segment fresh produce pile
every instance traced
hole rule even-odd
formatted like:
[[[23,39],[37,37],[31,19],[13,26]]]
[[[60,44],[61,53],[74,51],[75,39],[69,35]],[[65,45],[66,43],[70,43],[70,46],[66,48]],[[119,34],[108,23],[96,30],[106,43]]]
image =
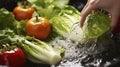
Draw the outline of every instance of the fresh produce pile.
[[[69,1],[70,0],[28,0],[18,3],[18,5],[12,10],[14,11],[8,11],[7,9],[3,8],[0,9],[0,65],[6,65],[10,67],[25,67],[26,59],[27,59],[34,63],[42,64],[55,65],[57,64],[63,59],[65,51],[66,51],[66,47],[62,46],[58,43],[57,42],[55,46],[54,44],[53,46],[53,41],[55,41],[56,37],[60,37],[63,40],[71,39],[69,40],[73,42],[78,42],[83,45],[89,45],[95,41],[97,40],[96,44],[104,45],[108,44],[108,41],[111,40],[111,36],[109,36],[108,31],[110,27],[110,19],[104,14],[100,12],[92,13],[94,14],[89,14],[85,22],[85,24],[82,29],[79,27],[80,13],[75,7],[68,5]],[[56,49],[56,46],[57,45],[61,47]],[[11,59],[11,57],[13,58],[15,59]],[[66,44],[65,42],[63,45]]]
[[[56,26],[50,21],[53,17],[57,17],[59,19],[59,16],[62,18],[65,23],[70,22],[72,26],[72,20],[69,20],[72,18],[78,20],[79,14],[79,12],[74,7],[67,5],[69,1],[61,1],[57,0],[53,1],[43,0],[36,0],[35,2],[31,2],[31,0],[27,2],[26,1],[24,2],[19,3],[13,10],[13,12],[11,12],[2,7],[0,10],[0,43],[0,65],[6,65],[10,67],[24,67],[25,65],[26,59],[30,60],[32,62],[37,63],[50,64],[48,65],[59,63],[62,58],[61,53],[62,53],[65,51],[61,49],[59,50],[55,50],[50,43],[50,42],[55,36],[59,36],[57,34],[53,33],[54,31],[53,26]],[[64,21],[64,15],[67,15],[65,19]],[[11,60],[12,57],[14,57],[15,58]],[[69,17],[72,16],[74,17]],[[59,21],[58,19],[58,23]],[[69,25],[68,23],[67,25]],[[63,24],[64,26],[64,23]]]

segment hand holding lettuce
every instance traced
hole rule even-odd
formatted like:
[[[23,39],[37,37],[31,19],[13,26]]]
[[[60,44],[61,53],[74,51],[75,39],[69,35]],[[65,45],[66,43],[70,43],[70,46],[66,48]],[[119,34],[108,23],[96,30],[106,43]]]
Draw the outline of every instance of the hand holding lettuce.
[[[96,39],[102,36],[105,37],[103,36],[105,33],[105,36],[108,31],[109,31],[110,27],[110,18],[106,15],[101,12],[98,11],[98,12],[91,14],[90,13],[86,20],[84,25],[83,28],[80,28],[78,23],[75,22],[79,22],[80,18],[80,12],[79,12],[71,7],[71,9],[69,5],[69,8],[59,11],[61,12],[57,15],[59,16],[56,16],[50,19],[51,25],[52,23],[53,31],[54,31],[61,36],[65,38],[69,38],[68,37],[72,40],[74,41],[78,41],[82,42],[87,40],[88,41],[89,39],[93,40],[91,39]]]
[[[100,12],[95,12],[97,13],[89,14],[89,16],[87,16],[87,17],[84,24],[83,29],[84,34],[86,38],[97,38],[105,33],[109,31],[110,27],[110,18],[106,15]]]
[[[93,46],[96,48],[90,50],[93,50],[98,53],[108,49],[109,45],[110,44],[114,44],[114,43],[111,37],[111,33],[110,35],[109,32],[108,33],[110,26],[110,18],[106,15],[101,12],[98,12],[91,14],[90,13],[86,20],[84,25],[83,28],[80,28],[79,21],[80,17],[79,14],[80,16],[80,12],[76,13],[75,10],[67,11],[68,10],[64,10],[60,12],[59,16],[56,16],[50,19],[50,23],[51,21],[53,31],[57,33],[58,35],[63,37],[65,39],[69,39],[73,41],[74,42],[80,42],[78,43],[82,44],[87,47]],[[61,12],[65,11],[64,12],[64,13]],[[78,18],[79,18],[79,19],[75,19]],[[72,13],[72,11],[74,12]]]
[[[108,30],[110,30],[110,19],[107,14],[106,16],[104,13],[97,11],[99,12],[89,14],[86,19],[82,29],[83,31],[83,38],[81,42],[83,44],[87,47],[95,46],[89,51],[92,51],[92,54],[97,54],[108,50],[112,48],[109,48],[115,45],[113,44],[115,44],[113,39],[112,38],[112,33]]]

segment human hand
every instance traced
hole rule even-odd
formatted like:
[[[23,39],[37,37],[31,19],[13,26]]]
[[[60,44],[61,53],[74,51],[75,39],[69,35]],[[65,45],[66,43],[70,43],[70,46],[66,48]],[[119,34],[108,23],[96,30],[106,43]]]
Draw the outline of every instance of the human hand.
[[[111,30],[116,26],[118,17],[120,13],[120,4],[119,6],[120,0],[88,0],[87,4],[86,4],[81,13],[80,27],[82,27],[86,18],[88,14],[94,10],[98,9],[102,9],[106,10],[109,14],[111,19]]]

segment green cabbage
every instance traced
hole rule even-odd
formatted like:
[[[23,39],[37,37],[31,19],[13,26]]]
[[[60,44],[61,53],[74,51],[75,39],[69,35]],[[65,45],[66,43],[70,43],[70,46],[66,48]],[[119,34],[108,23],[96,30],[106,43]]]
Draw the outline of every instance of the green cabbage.
[[[67,37],[67,35],[70,31],[74,23],[79,22],[80,18],[80,12],[78,10],[71,6],[67,6],[61,10],[58,15],[50,19],[50,22],[52,26],[53,31],[60,35],[60,36]]]
[[[95,12],[97,13],[89,14],[86,19],[83,27],[83,31],[85,38],[97,38],[103,34],[107,32],[108,32],[108,31],[110,28],[110,18],[106,15],[100,12]]]

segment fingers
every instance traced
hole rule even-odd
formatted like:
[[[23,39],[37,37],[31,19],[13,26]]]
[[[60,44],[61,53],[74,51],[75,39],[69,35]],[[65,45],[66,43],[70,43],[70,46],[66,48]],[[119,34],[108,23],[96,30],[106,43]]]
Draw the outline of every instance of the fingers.
[[[87,16],[90,12],[91,12],[92,8],[89,4],[89,7],[87,4],[83,10],[82,10],[81,14],[80,27],[82,27]]]
[[[108,2],[105,0],[88,0],[87,4],[86,5],[83,9],[81,13],[80,26],[81,27],[82,27],[87,16],[91,11],[96,9],[101,8],[105,10],[111,14],[111,29],[112,31],[115,26],[116,26],[119,14],[120,9],[119,11],[120,8],[119,5],[116,5],[120,3],[117,3],[115,1],[111,0]],[[111,3],[115,2],[114,4]],[[118,0],[118,1],[119,1],[120,0]],[[106,2],[107,2],[107,3],[106,4]],[[111,4],[112,4],[112,5],[111,6]]]
[[[82,10],[82,12],[88,7],[89,3],[90,0],[88,0],[86,4]]]
[[[82,27],[87,16],[93,9],[95,9],[96,6],[95,6],[97,2],[95,1],[97,0],[88,0],[87,4],[86,5],[83,9],[81,13],[81,14],[80,27]]]

